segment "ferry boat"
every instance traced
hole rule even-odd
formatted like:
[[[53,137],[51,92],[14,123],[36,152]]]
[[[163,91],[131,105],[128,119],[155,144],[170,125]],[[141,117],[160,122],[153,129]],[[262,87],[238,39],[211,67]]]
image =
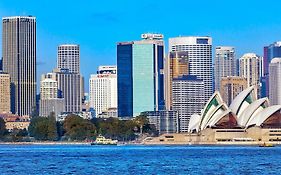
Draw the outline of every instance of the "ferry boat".
[[[119,140],[106,139],[104,136],[100,135],[99,135],[94,142],[91,143],[91,145],[117,145],[118,141]]]
[[[264,141],[264,143],[259,145],[259,147],[274,147],[274,145],[269,143],[265,143]]]

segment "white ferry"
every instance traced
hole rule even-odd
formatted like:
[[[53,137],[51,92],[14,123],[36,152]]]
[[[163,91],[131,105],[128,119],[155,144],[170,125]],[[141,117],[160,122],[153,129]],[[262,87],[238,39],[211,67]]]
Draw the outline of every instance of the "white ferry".
[[[106,139],[104,136],[100,135],[99,135],[94,142],[91,143],[91,145],[117,145],[118,141],[119,140]]]

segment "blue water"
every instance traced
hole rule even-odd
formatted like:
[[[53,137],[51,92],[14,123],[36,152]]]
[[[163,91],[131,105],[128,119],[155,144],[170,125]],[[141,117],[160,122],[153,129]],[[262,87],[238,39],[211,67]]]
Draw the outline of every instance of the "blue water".
[[[57,145],[53,146],[45,145],[0,145],[0,174],[93,174],[146,174],[237,174],[281,174],[281,147],[266,148],[252,147],[230,147],[174,146],[100,146],[74,145]]]

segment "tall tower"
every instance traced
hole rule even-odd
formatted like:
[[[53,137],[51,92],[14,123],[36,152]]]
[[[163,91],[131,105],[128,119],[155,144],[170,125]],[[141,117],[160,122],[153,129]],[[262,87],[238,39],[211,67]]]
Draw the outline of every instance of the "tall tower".
[[[213,92],[213,82],[212,61],[212,38],[210,37],[177,37],[173,38],[169,38],[169,51],[187,51],[188,53],[189,65],[189,74],[197,76],[198,79],[203,80],[205,88],[204,87],[205,93],[204,91],[204,95],[206,103],[208,99],[212,96]]]
[[[216,47],[215,52],[214,72],[215,84],[215,90],[220,90],[220,84],[222,77],[232,76],[236,76],[236,67],[235,52],[233,47],[219,46],[220,47]]]
[[[281,88],[280,90],[281,84],[281,58],[273,58],[271,61],[270,65],[269,63],[269,98],[272,105],[281,105]]]
[[[71,44],[65,44],[63,45],[59,45],[58,47],[57,64],[57,68],[68,69],[70,73],[80,73],[80,49],[79,45]]]
[[[10,78],[9,74],[5,73],[4,73],[0,71],[0,113],[9,113],[11,109],[10,102]]]
[[[159,110],[164,108],[164,75],[163,71],[164,65],[163,59],[164,55],[164,48],[163,35],[159,34],[143,34],[142,36],[143,40],[139,41],[126,42],[122,42],[117,44],[117,76],[118,98],[118,117],[130,117],[135,116],[145,111],[150,111]]]
[[[165,79],[165,101],[166,109],[169,110],[171,109],[172,101],[172,82],[174,78],[178,78],[181,76],[190,74],[189,73],[189,67],[188,56],[188,52],[184,51],[178,51],[174,52],[169,52],[168,56],[165,60],[165,75],[164,73]]]
[[[14,17],[6,17],[2,18],[3,27],[2,36],[2,43],[3,71],[10,74],[11,80],[11,112],[20,116],[25,115],[31,115],[32,109],[36,107],[36,21],[35,17],[27,16],[29,17],[16,16]]]
[[[242,77],[246,78],[248,87],[252,86],[256,86],[259,92],[260,80],[261,75],[262,77],[262,59],[254,53],[247,53],[242,56],[239,61],[239,75]]]
[[[117,70],[116,66],[99,66],[99,70],[98,70],[97,74],[95,74],[91,75],[89,82],[89,91],[90,107],[94,107],[96,114],[96,116],[104,111],[108,110],[110,108],[117,108]]]

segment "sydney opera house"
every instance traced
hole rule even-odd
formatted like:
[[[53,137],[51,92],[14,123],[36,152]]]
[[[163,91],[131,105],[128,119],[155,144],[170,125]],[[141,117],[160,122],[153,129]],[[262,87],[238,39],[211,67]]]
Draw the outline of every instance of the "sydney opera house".
[[[229,107],[224,103],[218,91],[214,93],[205,106],[200,115],[193,114],[190,119],[188,133],[169,134],[165,134],[159,137],[146,141],[152,143],[178,144],[191,143],[198,144],[235,143],[253,143],[268,142],[281,143],[281,105],[275,105],[271,106],[268,98],[257,99],[256,90],[254,87],[249,87],[240,93],[232,102]]]

